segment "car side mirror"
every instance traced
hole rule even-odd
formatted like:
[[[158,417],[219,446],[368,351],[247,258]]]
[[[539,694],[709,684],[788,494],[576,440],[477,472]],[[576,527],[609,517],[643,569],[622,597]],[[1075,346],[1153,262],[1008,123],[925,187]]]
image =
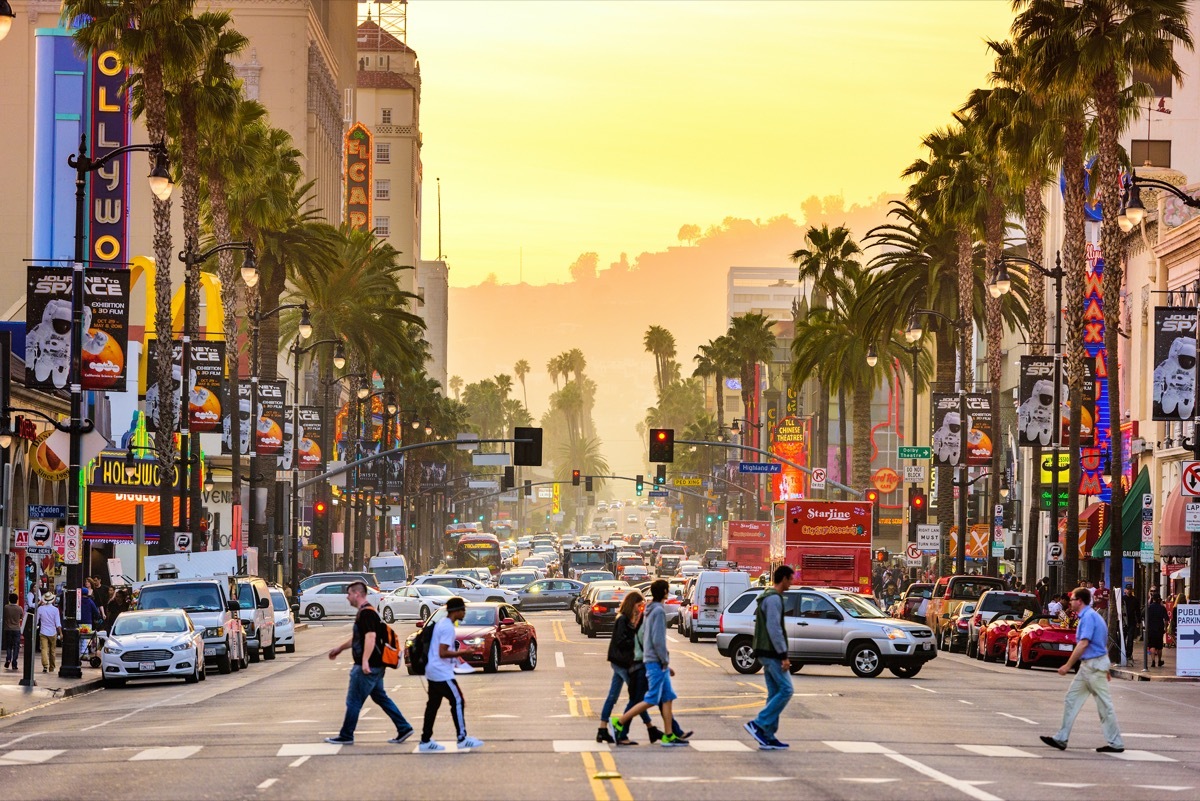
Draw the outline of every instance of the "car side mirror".
[[[511,618],[505,618],[500,621],[500,626],[508,626],[515,625],[515,620]]]
[[[240,610],[240,607],[237,601],[230,600],[227,604],[226,610],[234,614],[239,614]]]
[[[270,607],[270,599],[265,597],[259,599],[258,604],[258,608],[265,609]]]

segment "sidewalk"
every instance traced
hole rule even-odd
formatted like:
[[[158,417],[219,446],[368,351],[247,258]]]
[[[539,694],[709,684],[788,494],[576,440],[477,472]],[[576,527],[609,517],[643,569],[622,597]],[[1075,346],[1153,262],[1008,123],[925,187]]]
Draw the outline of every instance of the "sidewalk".
[[[7,717],[54,700],[68,697],[93,690],[101,687],[100,669],[90,667],[85,664],[82,669],[84,676],[80,679],[69,679],[61,678],[55,673],[43,673],[39,656],[35,654],[35,660],[33,677],[37,687],[27,688],[19,685],[22,675],[21,671],[11,672],[0,668],[0,721]]]
[[[1176,665],[1176,648],[1167,648],[1162,651],[1164,667],[1153,667],[1143,670],[1143,641],[1139,639],[1135,644],[1132,662],[1131,666],[1113,666],[1111,673],[1114,678],[1136,681],[1193,682],[1200,682],[1200,677],[1179,677],[1175,675]]]

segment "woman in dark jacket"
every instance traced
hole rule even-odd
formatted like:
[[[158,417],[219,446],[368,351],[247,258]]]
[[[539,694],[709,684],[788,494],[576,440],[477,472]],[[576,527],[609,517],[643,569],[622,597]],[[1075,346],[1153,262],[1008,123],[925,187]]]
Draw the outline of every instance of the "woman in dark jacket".
[[[630,671],[635,666],[635,641],[642,612],[643,596],[635,591],[631,591],[623,599],[615,622],[613,634],[610,641],[607,658],[611,665],[613,673],[609,692],[603,706],[600,718],[601,722],[596,738],[597,742],[613,742],[607,724],[623,687],[633,687]],[[653,726],[648,712],[643,712],[641,716],[651,735],[652,740],[658,739],[655,735],[658,730]]]
[[[1150,665],[1162,667],[1164,664],[1162,660],[1162,650],[1164,646],[1164,639],[1169,621],[1169,616],[1156,591],[1151,595],[1146,610],[1146,644],[1150,657]]]

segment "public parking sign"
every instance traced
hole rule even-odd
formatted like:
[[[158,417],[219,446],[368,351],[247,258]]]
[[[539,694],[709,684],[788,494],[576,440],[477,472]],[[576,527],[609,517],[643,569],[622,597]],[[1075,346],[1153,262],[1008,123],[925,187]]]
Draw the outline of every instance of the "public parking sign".
[[[1193,533],[1200,533],[1200,503],[1194,502],[1186,503],[1185,512],[1185,531]]]
[[[1177,616],[1176,676],[1200,676],[1200,605],[1192,604],[1181,604],[1176,609]]]

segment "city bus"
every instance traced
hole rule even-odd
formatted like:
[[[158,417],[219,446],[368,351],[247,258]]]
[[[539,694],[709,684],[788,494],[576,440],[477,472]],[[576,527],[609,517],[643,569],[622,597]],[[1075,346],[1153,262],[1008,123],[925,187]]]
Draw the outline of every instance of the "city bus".
[[[494,534],[477,532],[463,534],[459,536],[453,551],[454,566],[460,568],[486,568],[495,576],[501,571],[501,553],[499,540]]]

